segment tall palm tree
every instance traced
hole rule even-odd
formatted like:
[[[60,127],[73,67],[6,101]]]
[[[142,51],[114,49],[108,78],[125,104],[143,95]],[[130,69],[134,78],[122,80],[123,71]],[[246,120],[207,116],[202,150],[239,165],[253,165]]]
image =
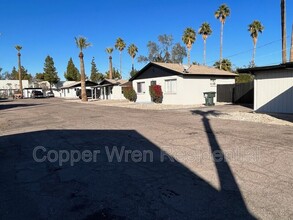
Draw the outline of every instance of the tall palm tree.
[[[286,42],[286,2],[285,0],[281,0],[281,21],[282,37],[282,62],[285,63],[286,63],[287,59]]]
[[[120,73],[122,76],[122,52],[126,46],[126,44],[122,38],[121,40],[120,36],[116,41],[115,45],[115,49],[118,49],[120,54]]]
[[[224,26],[226,19],[230,14],[230,10],[228,6],[226,4],[222,4],[217,10],[215,13],[215,17],[220,20],[221,24],[221,28],[220,45],[220,68],[221,70],[221,66],[222,62],[221,62],[223,58],[222,54],[223,48],[223,32]]]
[[[128,47],[128,52],[132,59],[132,72],[134,69],[134,59],[136,55],[136,54],[138,51],[138,49],[136,45],[132,44]]]
[[[202,37],[204,41],[204,65],[206,65],[206,41],[207,37],[211,35],[212,34],[212,30],[209,24],[210,23],[204,22],[201,26],[198,32],[201,36],[202,34]]]
[[[255,65],[255,61],[256,45],[258,37],[258,33],[262,33],[263,29],[264,31],[264,26],[262,25],[260,21],[256,20],[254,20],[250,25],[249,23],[248,30],[253,40],[254,47],[253,52],[251,64],[254,66]]]
[[[112,47],[108,47],[107,49],[106,47],[106,52],[108,53],[109,57],[109,79],[112,79],[113,78],[112,69],[112,55],[111,57],[113,50],[113,48]]]
[[[80,99],[84,102],[88,101],[86,92],[85,77],[84,58],[83,60],[84,55],[83,53],[83,49],[85,49],[91,46],[91,43],[87,42],[87,39],[85,37],[81,37],[75,37],[75,41],[77,46],[80,50],[79,56],[80,60],[80,64],[81,82],[81,95],[82,99]]]
[[[192,48],[192,46],[196,39],[196,33],[191,27],[185,29],[182,37],[182,40],[186,46],[188,50],[188,65],[190,65],[190,52]]]
[[[21,65],[21,54],[20,52],[22,48],[22,46],[18,45],[15,46],[15,47],[18,52],[18,66],[19,82],[19,89],[21,94],[21,98],[23,95],[22,80]]]

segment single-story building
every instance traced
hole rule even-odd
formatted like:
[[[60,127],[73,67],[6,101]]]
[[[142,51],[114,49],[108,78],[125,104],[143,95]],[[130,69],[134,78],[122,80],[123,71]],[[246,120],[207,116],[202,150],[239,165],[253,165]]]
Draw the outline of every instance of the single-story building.
[[[123,87],[128,85],[126,80],[120,79],[103,79],[98,85],[93,87],[94,91],[94,94],[97,94],[97,96],[92,98],[100,99],[104,99],[104,100],[108,99],[115,100],[121,100],[125,99],[124,95],[123,94]]]
[[[14,93],[15,92],[19,90],[19,80],[0,80],[0,97],[8,97],[13,95]],[[29,81],[27,80],[22,80],[22,88],[30,87],[29,86]]]
[[[185,105],[205,103],[204,92],[216,92],[218,84],[234,84],[237,74],[222,70],[205,66],[193,65],[188,66],[179,64],[167,63],[150,62],[128,81],[132,81],[133,87],[137,94],[137,102],[151,102],[151,98],[149,92],[149,85],[160,85],[163,93],[163,104],[181,104]]]
[[[58,83],[54,84],[53,84],[51,88],[53,93],[55,97],[61,97],[61,88],[74,83],[77,81],[59,81]],[[42,88],[42,90],[45,94],[48,91],[50,91],[50,83],[47,81],[36,81],[33,83],[33,87],[38,87]]]
[[[258,112],[271,113],[293,113],[293,62],[289,62],[287,63],[278,65],[248,68],[238,70],[239,73],[250,73],[255,75],[254,84],[254,110]]]
[[[64,98],[79,98],[79,94],[81,89],[81,83],[79,80],[78,82],[74,82],[66,85],[62,87],[61,88],[61,97]],[[95,95],[93,92],[93,91],[92,87],[98,85],[97,83],[87,80],[85,82],[86,84],[87,96],[92,98],[96,96]]]

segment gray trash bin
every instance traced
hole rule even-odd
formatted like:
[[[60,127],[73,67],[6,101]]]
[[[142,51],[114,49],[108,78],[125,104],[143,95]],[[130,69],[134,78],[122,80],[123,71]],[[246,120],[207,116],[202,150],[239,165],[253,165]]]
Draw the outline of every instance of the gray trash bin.
[[[215,96],[216,92],[206,92],[202,93],[204,94],[205,101],[205,105],[207,106],[211,106],[215,105],[214,102],[214,100],[213,100]]]

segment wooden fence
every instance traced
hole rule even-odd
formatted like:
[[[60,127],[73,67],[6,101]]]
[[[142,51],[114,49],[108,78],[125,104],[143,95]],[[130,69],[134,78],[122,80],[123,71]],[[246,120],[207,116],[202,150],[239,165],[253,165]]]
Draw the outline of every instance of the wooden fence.
[[[253,81],[248,83],[231,84],[225,85],[217,85],[217,102],[229,102],[239,104],[253,104],[254,98],[254,85]]]

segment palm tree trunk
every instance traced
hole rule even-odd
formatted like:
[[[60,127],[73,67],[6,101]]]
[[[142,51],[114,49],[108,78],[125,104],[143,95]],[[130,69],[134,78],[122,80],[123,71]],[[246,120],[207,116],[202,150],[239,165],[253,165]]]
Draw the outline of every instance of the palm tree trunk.
[[[291,39],[291,43],[290,56],[290,62],[293,62],[293,24],[292,26]]]
[[[113,57],[109,56],[109,79],[112,79],[113,78],[112,71],[112,58]]]
[[[191,48],[188,48],[188,65],[190,65],[190,54]]]
[[[252,59],[251,63],[254,67],[255,65],[255,58],[256,50],[257,38],[253,38],[253,41],[254,45]]]
[[[132,56],[132,72],[134,69],[134,58]]]
[[[286,5],[285,0],[281,0],[281,20],[282,36],[282,63],[286,63],[287,59],[286,54],[287,56],[286,45]]]
[[[82,99],[80,99],[84,102],[88,101],[86,91],[85,76],[84,62],[83,58],[83,54],[81,51],[79,55],[80,60],[80,64],[81,80],[81,95]]]
[[[206,39],[204,39],[204,65],[206,65]]]
[[[221,29],[220,44],[220,70],[222,66],[222,58],[223,60],[222,56],[223,44],[223,36],[224,22],[221,22]]]
[[[22,54],[18,53],[18,71],[19,77],[18,75],[19,79],[19,89],[21,94],[21,98],[23,95],[23,91],[22,80],[21,65],[21,55]]]
[[[122,52],[120,50],[120,74],[122,77]]]

